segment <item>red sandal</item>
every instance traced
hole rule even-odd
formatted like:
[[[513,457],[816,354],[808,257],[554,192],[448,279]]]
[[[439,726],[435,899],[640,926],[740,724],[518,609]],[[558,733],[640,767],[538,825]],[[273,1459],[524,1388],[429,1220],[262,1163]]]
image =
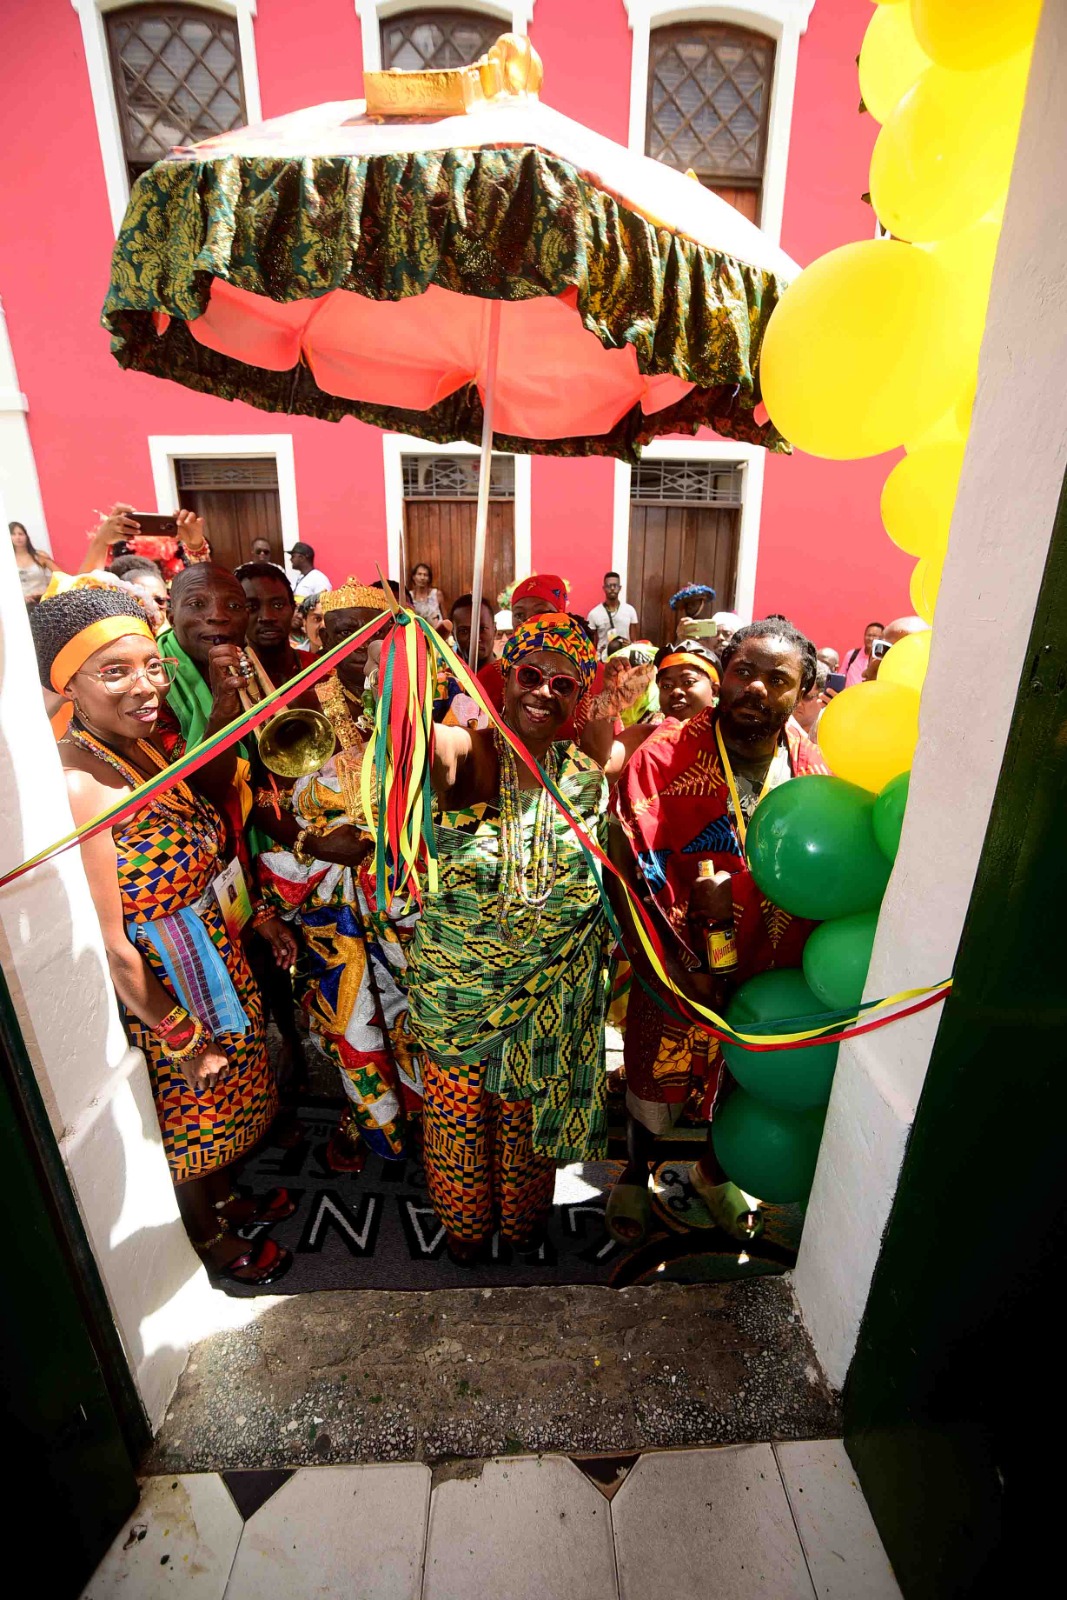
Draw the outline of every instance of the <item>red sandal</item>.
[[[288,1273],[294,1263],[292,1253],[267,1236],[228,1263],[218,1266],[207,1260],[204,1253],[226,1237],[229,1231],[224,1225],[211,1240],[195,1242],[195,1247],[201,1255],[210,1280],[213,1284],[234,1283],[255,1287],[266,1286],[279,1281]]]
[[[298,1203],[285,1188],[273,1188],[266,1195],[258,1196],[253,1191],[234,1189],[226,1199],[216,1203],[215,1209],[232,1227],[272,1226],[282,1222],[293,1216],[298,1208]],[[252,1209],[247,1216],[233,1216],[228,1213],[227,1208],[236,1203],[251,1205]]]

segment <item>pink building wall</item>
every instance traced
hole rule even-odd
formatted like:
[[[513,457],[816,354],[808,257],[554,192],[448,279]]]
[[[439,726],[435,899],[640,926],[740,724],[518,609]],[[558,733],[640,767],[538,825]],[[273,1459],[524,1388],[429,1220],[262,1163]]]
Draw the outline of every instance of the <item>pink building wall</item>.
[[[6,9],[0,101],[0,285],[54,552],[60,561],[76,565],[95,510],[120,497],[146,509],[155,505],[147,435],[292,433],[301,537],[312,542],[327,573],[369,572],[387,557],[381,435],[349,420],[338,426],[269,414],[119,370],[111,358],[98,318],[107,283],[112,234],[79,20],[69,0],[26,0]],[[907,612],[908,562],[889,544],[878,518],[878,495],[890,460],[835,465],[799,455],[767,463],[756,587],[756,614],[785,610],[822,643],[856,643],[866,620]],[[875,125],[856,113],[855,57],[870,13],[869,0],[817,0],[807,34],[801,40],[782,244],[801,263],[846,240],[870,236],[874,218],[861,200]],[[537,0],[532,33],[545,62],[545,99],[624,143],[628,117],[630,33],[621,0]],[[263,115],[276,115],[315,102],[361,93],[361,32],[352,0],[259,0],[255,32]],[[532,474],[532,552],[534,569],[564,571],[579,609],[599,599],[601,574],[612,564],[613,468],[607,460],[565,461],[535,456]]]

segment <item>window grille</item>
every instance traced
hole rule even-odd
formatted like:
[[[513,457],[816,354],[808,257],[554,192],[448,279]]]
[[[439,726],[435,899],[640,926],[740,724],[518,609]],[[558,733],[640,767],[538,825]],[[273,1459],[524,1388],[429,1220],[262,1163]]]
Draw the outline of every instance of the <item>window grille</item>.
[[[703,505],[739,508],[742,504],[743,469],[741,465],[700,460],[643,460],[632,470],[630,498],[632,502]]]
[[[381,33],[383,67],[409,70],[458,68],[469,65],[484,55],[503,30],[501,21],[476,12],[434,9],[425,11],[415,10],[391,17],[382,22]]]
[[[277,489],[278,483],[275,458],[220,459],[208,458],[181,459],[175,463],[179,490],[212,490]]]
[[[192,5],[139,5],[105,13],[114,89],[126,163],[131,182],[176,145],[187,145],[243,125],[247,120],[241,71],[237,24],[235,18]]]
[[[709,186],[759,189],[763,179],[769,107],[775,56],[774,40],[752,31],[714,24],[686,24],[655,29],[651,32],[646,153],[681,170],[692,170]]]
[[[404,497],[408,499],[477,499],[480,457],[474,455],[420,454],[403,455],[402,460]],[[490,498],[501,500],[515,500],[515,466],[513,456],[495,455],[491,459]]]

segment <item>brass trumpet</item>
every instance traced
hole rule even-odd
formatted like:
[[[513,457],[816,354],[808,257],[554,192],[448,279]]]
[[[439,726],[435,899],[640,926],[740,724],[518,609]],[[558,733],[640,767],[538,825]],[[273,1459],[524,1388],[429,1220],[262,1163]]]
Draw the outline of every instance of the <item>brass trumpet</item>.
[[[255,734],[261,760],[267,769],[279,776],[292,779],[313,774],[330,758],[336,747],[336,738],[332,725],[324,713],[300,707],[288,707],[269,719]],[[241,703],[246,711],[274,690],[273,686],[253,650],[246,646],[243,653],[251,668],[255,682],[255,693],[250,686],[238,692]]]

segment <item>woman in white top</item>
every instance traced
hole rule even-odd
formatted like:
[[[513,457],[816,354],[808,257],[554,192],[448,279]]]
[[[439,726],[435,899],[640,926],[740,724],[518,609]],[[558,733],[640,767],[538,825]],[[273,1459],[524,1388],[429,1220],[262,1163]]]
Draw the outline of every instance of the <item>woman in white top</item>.
[[[13,520],[8,526],[24,599],[40,597],[47,588],[56,565],[51,556],[44,552],[38,552],[30,540],[25,525]]]
[[[433,585],[433,576],[431,567],[425,563],[419,563],[412,570],[408,594],[413,609],[436,628],[441,623],[443,616],[443,603],[441,594]]]

